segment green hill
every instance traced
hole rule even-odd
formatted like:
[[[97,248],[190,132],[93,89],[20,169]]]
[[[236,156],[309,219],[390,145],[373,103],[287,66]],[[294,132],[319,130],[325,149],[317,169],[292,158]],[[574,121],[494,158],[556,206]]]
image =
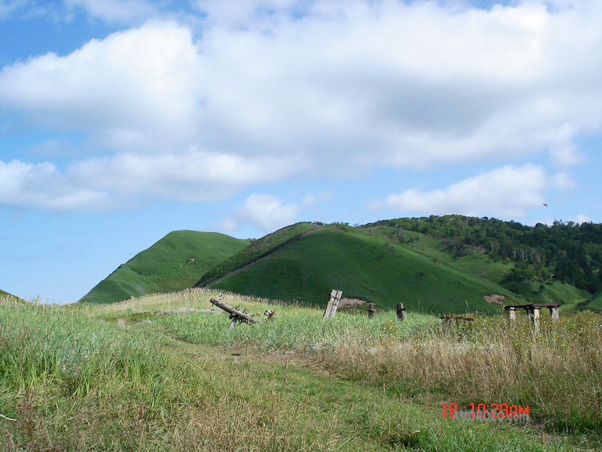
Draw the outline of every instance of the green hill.
[[[0,290],[0,302],[3,301],[26,303],[25,300],[22,299],[10,293]]]
[[[445,263],[456,268],[486,279],[513,292],[514,296],[519,298],[519,303],[561,303],[561,311],[570,311],[586,309],[597,311],[602,310],[596,303],[587,304],[591,295],[586,291],[561,281],[550,279],[544,281],[535,279],[518,283],[508,281],[508,275],[512,273],[517,264],[509,259],[499,259],[489,254],[483,247],[467,245],[463,245],[461,254],[451,249],[449,237],[439,237],[413,231],[387,226],[364,226],[371,233],[377,234],[404,245],[439,262]]]
[[[118,268],[83,297],[80,301],[96,303],[111,303],[146,294],[176,291],[191,287],[207,271],[249,245],[249,240],[236,239],[219,233],[188,231],[174,231]]]
[[[281,230],[253,244],[255,248],[251,254],[247,249],[222,263],[220,272],[209,272],[196,284],[245,294],[288,301],[298,300],[316,304],[324,304],[331,290],[335,288],[343,291],[344,297],[357,298],[376,303],[379,308],[392,308],[401,301],[408,309],[438,312],[462,312],[468,310],[499,311],[499,307],[487,302],[484,296],[496,294],[507,297],[508,302],[519,302],[511,292],[483,277],[394,241],[380,232],[340,225],[320,226],[307,223],[301,223]]]

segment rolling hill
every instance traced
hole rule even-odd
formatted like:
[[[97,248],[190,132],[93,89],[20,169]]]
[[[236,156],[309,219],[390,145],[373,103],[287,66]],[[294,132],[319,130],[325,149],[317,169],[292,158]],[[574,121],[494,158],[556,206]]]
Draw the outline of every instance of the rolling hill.
[[[172,292],[191,287],[207,271],[249,245],[250,241],[238,239],[218,233],[190,231],[173,231],[146,250],[138,254],[126,263],[122,265],[88,292],[80,301],[95,303],[111,303],[151,293]]]
[[[300,223],[283,229],[253,243],[253,251],[246,249],[222,263],[219,268],[207,273],[196,285],[256,296],[291,301],[297,300],[314,304],[324,304],[332,288],[342,290],[345,297],[356,298],[376,303],[379,308],[392,308],[401,301],[409,309],[430,312],[462,312],[468,310],[499,311],[499,307],[486,301],[485,296],[500,294],[509,302],[519,302],[515,295],[488,279],[394,241],[377,231],[340,225],[321,226],[316,224]]]
[[[337,223],[328,225],[305,222],[290,225],[256,240],[240,240],[220,234],[189,231],[174,231],[117,269],[88,293],[81,301],[109,303],[149,293],[170,292],[192,287],[208,287],[253,296],[323,305],[332,289],[342,290],[344,296],[376,303],[379,308],[391,309],[401,301],[408,309],[438,313],[474,311],[497,312],[503,304],[538,303],[560,303],[564,312],[586,309],[602,311],[601,292],[594,293],[567,281],[570,272],[557,279],[554,270],[562,263],[563,250],[556,258],[550,243],[565,246],[553,235],[550,242],[545,241],[545,234],[564,234],[570,237],[569,245],[593,250],[590,267],[583,267],[584,275],[595,274],[599,259],[597,234],[561,224],[542,230],[541,225],[531,228],[511,222],[456,216],[386,220],[357,227]],[[580,279],[582,285],[596,287],[591,275]],[[591,236],[590,243],[575,234]]]

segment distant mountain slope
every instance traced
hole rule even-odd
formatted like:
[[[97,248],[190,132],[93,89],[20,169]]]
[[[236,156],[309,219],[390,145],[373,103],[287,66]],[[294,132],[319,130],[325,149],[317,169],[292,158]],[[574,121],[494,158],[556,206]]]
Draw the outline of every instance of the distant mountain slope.
[[[151,293],[178,291],[192,286],[206,272],[249,245],[250,241],[238,239],[217,233],[190,231],[173,231],[146,250],[138,254],[125,264],[121,265],[105,279],[98,284],[79,301],[98,303],[109,303],[121,301],[129,298]]]
[[[509,259],[500,259],[495,256],[491,256],[486,250],[478,246],[464,245],[460,254],[455,250],[450,250],[450,240],[446,237],[440,237],[388,226],[364,226],[369,233],[378,234],[428,256],[436,261],[448,264],[456,268],[486,279],[509,290],[515,289],[514,296],[520,298],[520,303],[560,303],[563,312],[583,309],[591,295],[586,291],[569,284],[549,278],[545,280],[538,279],[524,280],[520,285],[513,281],[508,281],[508,276],[514,273],[517,264]],[[587,309],[600,310],[594,302],[586,307]]]
[[[503,221],[492,218],[479,218],[456,215],[434,216],[415,218],[402,218],[380,221],[363,226],[367,228],[377,227],[389,228],[390,234],[402,235],[409,231],[418,232],[428,236],[440,239],[445,245],[446,250],[452,257],[461,257],[476,248],[498,262],[511,261],[514,265],[511,272],[505,276],[504,286],[532,299],[532,283],[537,283],[536,293],[543,288],[544,292],[548,283],[560,282],[588,292],[587,299],[602,290],[602,224],[565,222],[555,221],[551,226],[539,223],[534,226],[528,226],[512,221]]]
[[[402,244],[395,242],[380,234],[343,225],[333,225],[321,227],[307,223],[295,225],[297,235],[290,227],[276,232],[273,236],[283,238],[276,247],[262,246],[262,242],[254,244],[258,251],[253,255],[239,253],[222,264],[222,271],[210,278],[210,272],[196,285],[217,288],[243,294],[280,299],[287,301],[299,300],[317,304],[324,304],[331,290],[335,288],[343,291],[344,296],[358,298],[373,302],[382,308],[392,308],[400,301],[408,308],[436,312],[460,312],[468,310],[499,311],[498,307],[487,302],[484,296],[498,294],[507,297],[507,301],[518,302],[512,293],[489,280],[418,252]]]

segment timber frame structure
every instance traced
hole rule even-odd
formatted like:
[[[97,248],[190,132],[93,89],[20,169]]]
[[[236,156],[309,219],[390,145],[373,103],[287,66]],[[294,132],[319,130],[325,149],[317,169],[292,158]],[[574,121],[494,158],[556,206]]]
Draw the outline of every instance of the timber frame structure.
[[[516,320],[516,309],[524,309],[531,323],[539,325],[540,311],[541,308],[548,308],[551,315],[552,321],[557,321],[559,318],[559,314],[558,310],[559,306],[559,303],[553,303],[549,304],[536,304],[514,305],[509,305],[504,307],[504,309],[507,313],[508,320]]]

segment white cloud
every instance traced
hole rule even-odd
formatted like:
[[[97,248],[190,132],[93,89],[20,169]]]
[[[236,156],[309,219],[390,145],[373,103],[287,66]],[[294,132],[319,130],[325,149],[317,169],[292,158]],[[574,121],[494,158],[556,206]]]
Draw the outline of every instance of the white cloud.
[[[14,17],[18,17],[21,19],[30,19],[43,16],[47,13],[46,7],[49,5],[40,5],[35,2],[35,0],[0,0],[0,20],[6,20]]]
[[[82,8],[91,16],[108,22],[125,23],[139,23],[145,19],[155,14],[155,10],[150,1],[144,0],[65,0],[66,6]]]
[[[234,214],[221,222],[218,226],[221,230],[228,232],[235,230],[244,224],[250,224],[254,226],[258,226],[265,231],[271,231],[295,222],[299,213],[303,205],[289,204],[285,203],[278,197],[268,194],[259,194],[255,193],[246,198],[244,204],[238,207]]]
[[[546,177],[542,167],[528,165],[518,168],[509,166],[501,168],[466,179],[442,189],[423,191],[413,189],[405,191],[399,194],[390,194],[383,203],[378,203],[376,207],[383,207],[402,212],[416,212],[432,214],[462,214],[474,216],[493,216],[505,219],[514,219],[526,216],[528,210],[543,205],[545,198],[543,194],[547,187]]]
[[[251,160],[236,156],[195,151],[190,151],[185,153],[148,155],[132,154],[120,154],[111,159],[91,159],[70,166],[70,178],[79,180],[82,185],[109,192],[120,197],[142,197],[142,199],[166,199],[184,201],[207,201],[226,198],[246,186],[265,181],[276,180],[290,172],[285,162],[274,159],[257,159]]]
[[[566,172],[559,172],[552,177],[551,180],[553,187],[560,190],[573,189],[576,187],[576,184],[572,177]]]
[[[88,43],[64,58],[51,53],[3,68],[0,74],[0,107],[9,120],[49,134],[71,132],[84,136],[82,147],[98,152],[47,176],[77,193],[92,186],[117,199],[143,192],[170,199],[218,199],[256,182],[282,180],[291,174],[316,176],[348,171],[361,172],[374,167],[421,168],[494,159],[508,164],[547,152],[561,172],[582,160],[573,142],[578,133],[600,129],[602,122],[602,62],[594,57],[602,45],[602,2],[591,0],[575,3],[533,0],[513,6],[495,6],[489,10],[454,7],[435,2],[364,1],[307,3],[288,0],[266,0],[231,3],[198,1],[197,6],[208,14],[201,30],[175,22],[155,21]],[[128,21],[135,17],[147,17],[150,3],[142,0],[98,2],[70,0],[70,4],[104,20]],[[205,161],[219,160],[229,174],[239,174],[242,181],[208,186],[200,176],[188,175],[187,169],[203,167]],[[233,170],[244,162],[251,171]],[[275,161],[270,171],[258,169]],[[189,187],[202,194],[191,197]]]
[[[16,207],[27,207],[63,211],[97,211],[106,208],[108,199],[106,193],[72,185],[60,172],[55,166],[49,163],[33,164],[13,160],[7,163],[0,161],[0,205],[4,205]]]
[[[183,154],[119,154],[112,158],[89,159],[73,163],[63,170],[50,163],[32,164],[14,160],[7,163],[0,161],[0,205],[20,206],[62,211],[102,211],[122,208],[159,199],[164,199],[188,202],[220,200],[232,195],[245,186],[267,181],[277,180],[291,172],[285,162],[272,159],[251,160],[235,156],[191,151]]]
[[[588,215],[584,214],[579,214],[574,222],[579,224],[592,222],[591,218]]]
[[[43,126],[51,129],[80,131],[98,144],[112,150],[130,151],[143,149],[147,151],[171,149],[189,141],[197,123],[197,118],[200,87],[198,81],[201,72],[198,50],[193,44],[190,29],[170,23],[150,24],[140,29],[116,33],[101,41],[94,40],[66,57],[60,57],[52,53],[4,68],[0,74],[0,104],[24,114],[31,126]]]

